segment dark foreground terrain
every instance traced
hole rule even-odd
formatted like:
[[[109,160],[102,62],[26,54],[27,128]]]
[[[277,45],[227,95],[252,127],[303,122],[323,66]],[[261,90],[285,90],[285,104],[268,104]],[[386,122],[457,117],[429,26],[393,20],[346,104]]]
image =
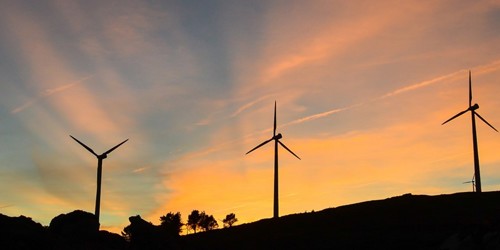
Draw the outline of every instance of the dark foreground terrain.
[[[436,196],[414,195],[409,194],[382,200],[372,201],[322,210],[323,211],[284,216],[276,220],[267,219],[230,228],[176,237],[165,237],[156,226],[143,220],[138,216],[131,217],[131,238],[127,240],[116,234],[98,230],[98,226],[89,213],[77,211],[54,218],[47,228],[26,217],[8,217],[0,214],[0,249],[500,249],[500,192],[487,192],[482,194],[470,193],[462,193]]]
[[[472,193],[464,193],[435,196],[413,195],[408,194],[383,200],[365,202],[356,204],[327,209],[317,212],[285,216],[276,220],[268,219],[224,230],[211,231],[206,233],[186,236],[182,239],[183,246],[189,249],[500,249],[500,192],[489,192],[480,194]]]

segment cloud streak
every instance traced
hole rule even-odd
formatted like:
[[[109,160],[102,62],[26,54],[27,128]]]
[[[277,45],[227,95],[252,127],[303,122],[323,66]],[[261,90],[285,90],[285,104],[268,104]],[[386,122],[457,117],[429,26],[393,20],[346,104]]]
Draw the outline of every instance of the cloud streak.
[[[292,121],[281,126],[279,127],[285,127],[302,123],[306,122],[311,121],[325,117],[341,112],[349,110],[363,105],[365,103],[357,103],[359,104],[352,105],[347,107],[334,109],[324,112],[308,116]]]
[[[372,99],[341,108],[337,108],[296,119],[282,125],[278,125],[278,128],[282,128],[297,125],[303,123],[310,122],[354,109],[379,101],[414,91],[436,84],[440,83],[446,80],[452,80],[462,77],[461,73],[468,71],[465,68],[457,71],[427,80],[405,86]],[[187,159],[194,159],[204,157],[210,154],[213,154],[222,150],[226,150],[236,144],[262,134],[268,133],[272,131],[271,127],[247,134],[237,139],[233,139],[223,142],[219,142],[206,148],[185,155],[178,159],[184,161]],[[478,71],[477,74],[482,74],[495,71],[500,69],[500,61],[495,61],[490,63],[473,67],[472,70]],[[269,97],[270,96],[264,96],[242,106],[238,110],[238,114],[247,109],[253,106],[257,103]]]
[[[270,97],[270,95],[265,95],[251,102],[247,103],[239,108],[231,115],[231,117],[235,117],[244,111],[250,108],[256,104]]]
[[[292,121],[281,126],[281,127],[285,127],[302,123],[307,122],[326,117],[358,107],[362,106],[368,103],[392,97],[409,92],[413,91],[435,84],[439,83],[445,80],[455,79],[462,76],[461,74],[468,71],[466,69],[463,69],[444,75],[436,77],[432,79],[409,85],[395,90],[373,99],[370,101],[358,103],[353,105],[342,108],[338,108],[308,116]],[[496,71],[500,69],[500,61],[496,61],[483,65],[473,67],[473,70],[477,69],[477,74],[483,74]]]
[[[381,96],[381,97],[375,99],[379,99],[378,100],[387,98],[402,94],[407,92],[416,90],[430,85],[435,84],[444,80],[455,77],[460,73],[462,73],[466,71],[464,70],[460,70],[446,75],[440,76],[435,78],[410,85],[404,87],[393,91]]]
[[[74,82],[57,87],[49,89],[47,89],[41,92],[35,97],[30,100],[27,101],[23,104],[11,110],[11,114],[16,114],[22,111],[36,103],[55,94],[63,92],[72,88],[80,84],[93,77],[94,76],[91,75],[84,77]]]

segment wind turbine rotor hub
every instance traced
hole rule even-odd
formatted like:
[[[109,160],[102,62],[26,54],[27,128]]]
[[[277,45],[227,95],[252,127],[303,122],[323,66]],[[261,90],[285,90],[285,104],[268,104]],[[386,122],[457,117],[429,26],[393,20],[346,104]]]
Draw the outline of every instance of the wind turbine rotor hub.
[[[479,107],[479,106],[477,103],[472,106],[470,108],[471,111],[477,110]]]
[[[100,155],[99,158],[102,159],[106,159],[107,158],[107,154],[102,154],[104,155]]]
[[[278,133],[275,137],[274,135],[274,139],[278,140],[282,138],[282,134],[280,133]]]

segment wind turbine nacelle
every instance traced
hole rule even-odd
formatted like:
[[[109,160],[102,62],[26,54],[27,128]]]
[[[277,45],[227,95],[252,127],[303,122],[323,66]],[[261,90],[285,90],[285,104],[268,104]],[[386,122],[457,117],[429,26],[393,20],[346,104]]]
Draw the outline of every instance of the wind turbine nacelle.
[[[282,138],[282,134],[280,133],[279,133],[273,138],[277,140],[278,140]]]
[[[106,159],[107,158],[107,154],[103,154],[98,157],[101,159]]]
[[[472,106],[470,108],[471,111],[477,110],[479,107],[479,106],[477,103]]]

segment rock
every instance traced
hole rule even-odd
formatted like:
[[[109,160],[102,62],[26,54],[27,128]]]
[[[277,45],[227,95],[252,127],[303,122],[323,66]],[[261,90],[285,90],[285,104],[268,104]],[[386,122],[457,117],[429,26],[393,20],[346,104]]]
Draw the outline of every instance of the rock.
[[[75,211],[57,216],[51,220],[49,227],[50,232],[66,238],[94,239],[97,237],[99,230],[99,223],[94,215],[94,214],[79,210],[75,210]]]

